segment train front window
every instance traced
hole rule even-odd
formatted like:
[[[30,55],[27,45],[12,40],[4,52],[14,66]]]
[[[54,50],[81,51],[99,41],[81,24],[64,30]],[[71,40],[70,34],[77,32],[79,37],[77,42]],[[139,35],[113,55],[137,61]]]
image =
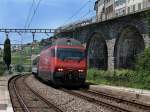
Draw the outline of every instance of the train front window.
[[[78,50],[80,49],[66,48],[59,48],[57,51],[57,56],[58,58],[63,60],[66,59],[75,59],[80,60],[84,58],[85,56],[85,55],[84,51]]]

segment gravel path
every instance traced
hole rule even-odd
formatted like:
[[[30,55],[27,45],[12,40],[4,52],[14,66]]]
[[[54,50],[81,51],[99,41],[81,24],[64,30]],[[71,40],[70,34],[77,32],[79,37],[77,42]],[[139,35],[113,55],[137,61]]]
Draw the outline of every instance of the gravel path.
[[[31,87],[35,89],[34,90],[38,92],[44,97],[53,103],[57,105],[60,109],[64,110],[64,112],[111,112],[113,111],[107,108],[102,106],[98,106],[87,101],[74,96],[62,91],[53,88],[42,83],[36,79],[35,79],[33,75],[29,76],[26,80],[27,84]]]

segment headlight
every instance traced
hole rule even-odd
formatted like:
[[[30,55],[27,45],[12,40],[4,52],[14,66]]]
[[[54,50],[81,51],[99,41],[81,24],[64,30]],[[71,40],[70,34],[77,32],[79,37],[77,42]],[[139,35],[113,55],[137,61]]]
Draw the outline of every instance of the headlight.
[[[84,72],[84,70],[83,69],[79,69],[78,72]]]
[[[63,68],[58,68],[57,71],[59,72],[63,72]]]

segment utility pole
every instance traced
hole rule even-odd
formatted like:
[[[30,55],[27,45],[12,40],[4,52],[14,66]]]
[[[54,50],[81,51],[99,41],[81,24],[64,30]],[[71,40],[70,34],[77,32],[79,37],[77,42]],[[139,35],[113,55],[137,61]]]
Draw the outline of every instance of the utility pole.
[[[22,45],[18,46],[20,53],[19,51],[20,54],[19,62],[20,66],[22,62],[21,55],[21,46]]]
[[[35,32],[32,32],[33,39],[33,43],[35,39]]]

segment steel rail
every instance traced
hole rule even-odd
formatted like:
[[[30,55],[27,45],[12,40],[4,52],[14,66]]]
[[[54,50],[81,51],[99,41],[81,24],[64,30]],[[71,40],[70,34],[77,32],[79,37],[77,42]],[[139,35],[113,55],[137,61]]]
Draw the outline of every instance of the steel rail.
[[[114,96],[106,94],[106,93],[95,91],[97,90],[84,90],[83,92],[95,95],[99,96],[103,96],[114,100],[119,100],[117,101],[123,102],[127,104],[134,105],[132,106],[137,106],[142,109],[150,110],[150,105],[146,104],[141,104],[143,103],[135,101],[131,101],[124,99],[123,99],[119,97]]]
[[[54,109],[55,111],[60,112],[65,112],[65,109],[64,111],[61,109],[57,107],[57,105],[49,101],[48,101],[44,98],[37,92],[30,87],[25,81],[26,78],[24,78],[24,83],[30,90],[31,92],[32,90],[32,94],[33,93],[37,96],[49,106],[49,107]]]
[[[74,91],[65,89],[66,88],[62,88],[61,90],[67,93],[75,96],[88,101],[97,105],[101,105],[105,107],[109,108],[115,111],[116,112],[133,112],[131,111],[130,111],[127,109],[122,108],[118,106],[108,103],[104,101],[98,100],[94,98],[90,97],[86,95],[84,95]]]
[[[22,108],[24,111],[25,112],[31,112],[28,108],[26,104],[25,103],[25,102],[21,96],[20,94],[19,96],[19,91],[17,91],[16,84],[17,79],[21,77],[22,76],[19,76],[14,79],[13,87],[16,95],[19,102],[22,107]]]
[[[18,101],[20,104],[24,112],[31,112],[23,99],[19,93],[18,89],[17,91],[16,82],[17,80],[22,77],[22,76],[14,76],[14,78],[12,78],[12,79],[9,83],[9,91],[10,89],[10,85],[11,81],[13,81],[12,84],[15,94],[17,97]],[[25,81],[25,80],[27,76],[23,76],[24,77],[23,82],[24,85],[35,95],[40,99],[42,99],[40,100],[47,104],[48,108],[49,106],[51,110],[51,107],[53,109],[57,112],[65,112],[65,109],[64,111],[57,107],[57,105],[54,105],[56,104],[49,102],[51,101],[48,101],[44,98],[38,93],[29,86]]]

